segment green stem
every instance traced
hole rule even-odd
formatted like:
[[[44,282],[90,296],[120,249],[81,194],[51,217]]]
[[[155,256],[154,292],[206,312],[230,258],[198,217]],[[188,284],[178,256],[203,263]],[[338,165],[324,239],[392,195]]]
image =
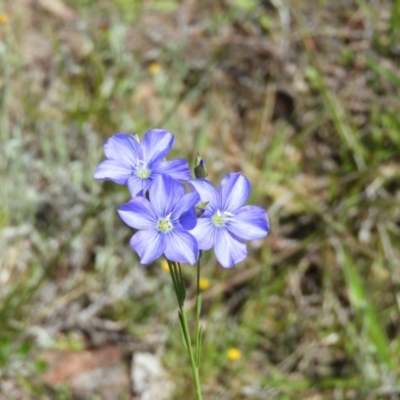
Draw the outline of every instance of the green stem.
[[[200,383],[199,371],[194,355],[190,337],[188,330],[188,325],[186,317],[186,314],[183,307],[180,306],[180,311],[182,318],[181,317],[182,324],[185,327],[182,326],[185,337],[186,343],[188,344],[187,347],[188,352],[191,364],[196,390],[196,395],[198,400],[202,400],[201,388]]]
[[[200,362],[201,346],[201,341],[202,329],[200,326],[201,301],[200,280],[200,261],[202,253],[200,250],[198,261],[197,264],[197,275],[196,298],[196,306],[195,310],[196,314],[196,344],[195,348],[196,352],[196,360],[197,368],[199,369]]]
[[[193,350],[192,343],[190,336],[188,324],[184,307],[184,296],[185,290],[180,267],[177,263],[167,260],[177,298],[179,309],[179,319],[183,336],[184,341],[187,349],[190,360],[193,375],[195,383],[196,393],[197,400],[202,400],[199,372],[198,364],[195,357]],[[196,332],[196,339],[198,335],[198,332]],[[197,282],[198,288],[199,292],[199,284]],[[200,350],[197,348],[196,352]],[[199,262],[198,267],[199,269]],[[198,274],[199,277],[199,271]]]

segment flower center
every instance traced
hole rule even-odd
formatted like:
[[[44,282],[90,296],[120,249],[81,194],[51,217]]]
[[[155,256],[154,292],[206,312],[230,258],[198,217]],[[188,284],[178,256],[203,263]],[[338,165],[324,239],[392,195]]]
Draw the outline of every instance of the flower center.
[[[173,228],[173,225],[170,219],[171,218],[171,214],[170,214],[164,218],[160,218],[158,221],[157,228],[158,230],[165,233],[169,231]]]
[[[217,212],[213,215],[211,219],[215,226],[220,227],[222,227],[226,225],[229,221],[233,219],[234,215],[231,213],[226,211],[224,212],[219,211],[221,210],[217,210]]]
[[[151,175],[151,171],[148,167],[145,161],[141,160],[138,160],[136,165],[134,169],[134,174],[135,172],[136,176],[142,179],[146,179]]]

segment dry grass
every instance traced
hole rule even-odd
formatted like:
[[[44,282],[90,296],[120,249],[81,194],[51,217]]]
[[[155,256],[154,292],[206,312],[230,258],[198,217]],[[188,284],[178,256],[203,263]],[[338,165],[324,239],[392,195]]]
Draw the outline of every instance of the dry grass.
[[[202,376],[206,399],[274,399],[399,399],[400,265],[400,142],[399,1],[290,2],[244,0],[194,1],[55,1],[5,0],[0,6],[0,197],[0,399],[73,399],[69,388],[53,389],[43,384],[43,348],[101,348],[111,342],[118,345],[127,360],[138,348],[159,354],[176,384],[175,399],[192,399],[191,373],[182,352],[171,284],[158,263],[144,269],[127,243],[132,232],[117,218],[116,207],[127,200],[127,190],[114,184],[94,182],[91,174],[102,157],[102,141],[116,131],[143,132],[152,127],[165,127],[177,136],[172,155],[192,159],[198,150],[209,164],[210,179],[216,182],[226,173],[241,170],[253,183],[251,202],[264,206],[269,212],[272,230],[266,241],[249,244],[249,258],[231,270],[222,270],[212,254],[205,254],[203,273],[213,284],[204,294],[205,337]],[[225,355],[230,347],[240,348],[243,357],[234,363]],[[187,267],[188,294],[193,295],[193,271]]]

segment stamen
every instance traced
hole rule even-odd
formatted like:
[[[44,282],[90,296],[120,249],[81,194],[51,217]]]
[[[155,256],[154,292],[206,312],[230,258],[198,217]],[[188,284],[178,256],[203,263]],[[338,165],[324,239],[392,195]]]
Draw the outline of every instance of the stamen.
[[[157,229],[162,232],[165,233],[169,231],[173,228],[173,225],[170,219],[171,217],[171,213],[164,218],[161,218],[158,220]]]
[[[225,226],[228,222],[234,218],[234,214],[231,213],[227,211],[221,213],[220,209],[219,211],[218,209],[217,212],[211,217],[212,221],[216,227],[221,227]]]
[[[151,171],[148,167],[145,161],[137,159],[135,165],[133,172],[136,176],[142,179],[146,179],[151,175]]]

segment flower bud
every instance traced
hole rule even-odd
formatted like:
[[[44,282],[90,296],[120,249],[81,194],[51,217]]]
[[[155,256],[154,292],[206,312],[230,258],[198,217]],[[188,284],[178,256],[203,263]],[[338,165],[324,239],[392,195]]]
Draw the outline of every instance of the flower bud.
[[[196,205],[196,214],[198,218],[201,217],[205,210],[209,202],[203,202]]]
[[[208,175],[208,170],[203,159],[200,156],[198,152],[197,154],[194,167],[194,174],[196,178],[206,178]]]
[[[134,135],[132,135],[135,140],[140,144],[140,139],[137,133],[136,132],[132,134]]]

